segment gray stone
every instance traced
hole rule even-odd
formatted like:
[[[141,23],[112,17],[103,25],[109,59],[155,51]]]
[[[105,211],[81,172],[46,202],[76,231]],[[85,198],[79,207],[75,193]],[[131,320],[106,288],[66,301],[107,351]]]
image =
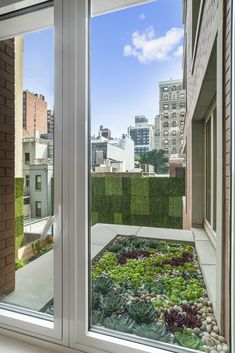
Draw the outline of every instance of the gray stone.
[[[219,333],[219,328],[216,324],[214,327],[213,325],[213,330],[215,333]]]

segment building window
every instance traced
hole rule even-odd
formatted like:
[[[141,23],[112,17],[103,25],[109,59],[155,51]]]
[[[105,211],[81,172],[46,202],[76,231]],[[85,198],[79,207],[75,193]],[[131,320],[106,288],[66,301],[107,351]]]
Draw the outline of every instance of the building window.
[[[37,217],[41,217],[42,215],[41,209],[42,207],[42,202],[41,201],[37,201],[35,202],[35,206],[36,212],[35,210],[36,216]]]
[[[181,93],[180,96],[181,99],[184,99],[185,98],[185,94]]]
[[[30,175],[26,175],[25,178],[25,186],[28,187],[30,186]]]
[[[168,113],[164,113],[164,118],[168,118],[169,117]]]
[[[173,103],[172,105],[172,109],[176,109],[176,103]]]
[[[172,114],[172,118],[176,118],[176,113],[174,111]]]
[[[40,192],[41,189],[41,185],[42,187],[41,183],[42,179],[41,181],[41,175],[36,175],[35,178],[35,190],[39,190]]]
[[[164,129],[165,128],[169,127],[169,123],[168,122],[164,122],[163,125]]]
[[[163,106],[164,110],[168,110],[169,109],[169,105],[168,104],[164,104]]]
[[[163,141],[164,145],[168,145],[169,143],[169,141],[167,140],[165,140]]]
[[[172,150],[172,154],[176,154],[177,152],[176,148],[174,147]]]
[[[206,222],[210,229],[212,234],[215,236],[216,232],[216,208],[217,204],[216,195],[216,185],[217,175],[216,171],[217,165],[216,161],[217,157],[216,148],[217,150],[217,124],[216,109],[214,108],[210,113],[207,120],[205,127],[205,148],[206,170],[206,179],[205,177],[206,183]]]
[[[168,87],[163,87],[163,92],[168,92]]]
[[[30,153],[25,153],[25,164],[29,164],[30,162]]]
[[[176,86],[172,86],[172,91],[176,91]]]
[[[164,154],[168,154],[169,152],[168,148],[164,148]]]
[[[180,112],[180,116],[183,117],[185,116],[185,113],[184,112]]]
[[[171,134],[173,135],[171,136],[176,136],[176,130],[173,130]]]
[[[185,103],[183,102],[180,103],[180,108],[185,108]]]
[[[176,139],[172,139],[172,145],[176,145]]]
[[[175,121],[172,122],[172,127],[176,127],[177,126],[177,122]]]
[[[170,131],[167,130],[163,131],[163,135],[166,136],[170,135],[169,134],[169,132]]]
[[[168,96],[166,95],[164,95],[164,100],[168,100]]]

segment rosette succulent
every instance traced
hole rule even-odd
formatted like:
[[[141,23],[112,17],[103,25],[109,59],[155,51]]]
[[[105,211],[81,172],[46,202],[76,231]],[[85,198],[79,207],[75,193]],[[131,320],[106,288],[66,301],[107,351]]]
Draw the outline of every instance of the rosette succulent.
[[[114,312],[123,310],[123,302],[121,296],[120,296],[115,293],[110,293],[109,295],[103,296],[101,302],[100,306],[106,315],[112,314]]]
[[[186,332],[178,332],[174,334],[177,341],[181,346],[186,347],[192,349],[196,349],[201,350],[202,348],[202,342],[200,338],[194,335],[190,334]]]
[[[123,332],[127,332],[129,333],[133,332],[134,324],[135,326],[135,321],[131,319],[128,315],[124,314],[120,314],[120,315],[113,314],[111,317],[107,317],[104,322],[104,326],[107,328]]]
[[[171,309],[165,313],[165,321],[167,329],[172,332],[176,332],[183,331],[185,323],[185,315],[181,312],[178,311],[174,309]]]
[[[104,317],[103,318],[103,313],[99,310],[95,310],[93,311],[92,312],[92,324],[95,325],[100,325],[98,324],[102,325]]]
[[[101,277],[98,277],[92,281],[92,287],[93,291],[99,292],[103,294],[104,294],[110,291],[113,287],[113,282],[111,278],[103,276],[104,277],[100,276]]]
[[[139,302],[135,302],[130,304],[127,306],[127,310],[131,318],[135,320],[138,323],[149,323],[152,321],[153,321],[155,313],[155,308],[151,301],[140,301]]]
[[[160,322],[157,323],[145,324],[137,325],[135,326],[134,333],[139,336],[154,340],[157,340],[167,342],[169,337],[170,336],[166,333],[166,329],[164,324]]]

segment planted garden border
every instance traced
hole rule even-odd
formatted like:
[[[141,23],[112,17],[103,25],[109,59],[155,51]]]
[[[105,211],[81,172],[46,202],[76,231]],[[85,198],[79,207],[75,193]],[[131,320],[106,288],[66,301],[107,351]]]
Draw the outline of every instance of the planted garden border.
[[[209,299],[194,246],[190,244],[173,241],[165,241],[134,236],[118,236],[105,247],[92,261],[92,325],[138,336],[175,345],[212,353],[221,352],[228,353],[228,346],[224,337],[220,335],[219,329],[213,311],[212,305]]]

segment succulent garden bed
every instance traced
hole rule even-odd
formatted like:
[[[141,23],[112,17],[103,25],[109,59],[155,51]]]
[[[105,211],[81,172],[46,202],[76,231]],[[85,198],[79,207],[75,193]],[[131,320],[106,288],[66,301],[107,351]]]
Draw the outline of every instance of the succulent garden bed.
[[[155,240],[132,236],[117,236],[104,251],[94,258],[92,265],[92,325],[99,326],[149,339],[212,353],[221,352],[228,353],[228,346],[224,337],[220,335],[219,329],[213,311],[212,305],[208,297],[201,271],[194,247],[185,243]]]

